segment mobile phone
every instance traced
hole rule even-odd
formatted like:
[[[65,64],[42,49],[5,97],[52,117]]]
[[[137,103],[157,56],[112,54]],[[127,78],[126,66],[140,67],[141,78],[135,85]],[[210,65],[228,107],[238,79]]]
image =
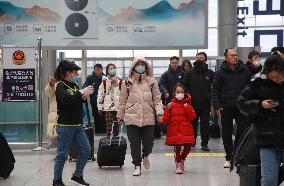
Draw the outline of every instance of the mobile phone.
[[[269,103],[270,104],[278,106],[280,103],[279,101],[271,100],[273,101],[268,101]]]

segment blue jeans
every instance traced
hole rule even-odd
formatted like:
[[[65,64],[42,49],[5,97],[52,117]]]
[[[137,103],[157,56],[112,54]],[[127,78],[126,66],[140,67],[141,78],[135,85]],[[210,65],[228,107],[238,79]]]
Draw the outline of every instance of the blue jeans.
[[[58,135],[57,138],[57,154],[54,169],[54,180],[61,180],[62,178],[62,173],[65,162],[68,158],[68,154],[72,141],[74,141],[79,147],[79,154],[76,165],[76,169],[74,173],[74,175],[79,177],[83,176],[83,170],[90,156],[91,150],[89,142],[85,133],[82,127],[80,126],[57,126],[56,129]]]
[[[273,148],[262,148],[260,149],[261,163],[261,186],[277,186],[278,184],[278,173],[281,162],[283,162],[284,158],[284,149],[278,149],[271,147]]]

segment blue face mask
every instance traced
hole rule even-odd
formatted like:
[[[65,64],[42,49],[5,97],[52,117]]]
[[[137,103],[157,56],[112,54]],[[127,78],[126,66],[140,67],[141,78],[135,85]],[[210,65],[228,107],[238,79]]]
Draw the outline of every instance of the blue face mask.
[[[71,78],[71,82],[76,83],[78,82],[80,78],[78,77],[80,76],[74,76]]]
[[[135,71],[140,74],[146,73],[145,72],[145,66],[139,65],[135,67]]]
[[[116,75],[116,69],[111,69],[113,70],[109,70],[108,73],[109,75],[113,77],[114,76]]]

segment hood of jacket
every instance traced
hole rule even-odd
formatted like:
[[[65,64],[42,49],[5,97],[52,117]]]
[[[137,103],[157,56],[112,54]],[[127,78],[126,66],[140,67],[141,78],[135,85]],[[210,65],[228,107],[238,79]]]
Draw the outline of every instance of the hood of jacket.
[[[221,69],[227,72],[231,73],[233,72],[229,67],[228,63],[225,59],[225,61],[223,61],[220,67],[220,69]],[[245,65],[240,59],[237,64],[235,65],[237,65],[236,72],[242,71],[242,70],[247,67]]]
[[[136,57],[134,58],[129,71],[129,77],[132,77],[135,72],[134,68],[136,64],[140,61],[143,61],[146,65],[146,69],[144,69],[148,72],[148,76],[154,77],[153,76],[153,72],[151,67],[148,61],[143,57]]]

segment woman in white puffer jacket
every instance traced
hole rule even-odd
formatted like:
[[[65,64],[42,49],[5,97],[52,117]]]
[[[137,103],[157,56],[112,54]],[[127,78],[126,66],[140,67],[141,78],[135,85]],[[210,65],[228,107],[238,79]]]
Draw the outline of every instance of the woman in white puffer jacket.
[[[50,99],[49,112],[48,116],[47,131],[47,136],[50,137],[50,147],[53,148],[56,146],[56,138],[57,134],[55,129],[55,125],[57,122],[57,105],[55,93],[57,82],[57,80],[53,77],[51,77],[48,83],[45,88],[45,95],[49,97]]]
[[[112,127],[112,125],[116,123],[117,122],[116,117],[118,107],[119,103],[120,89],[122,81],[122,80],[117,77],[116,72],[116,66],[113,64],[108,64],[106,68],[106,77],[102,82],[99,88],[98,93],[97,103],[99,112],[101,114],[103,113],[105,117],[106,122],[107,134],[109,136],[111,135]],[[114,125],[114,131],[113,131],[115,136],[118,135],[117,125]]]
[[[121,87],[121,91],[120,100],[117,117],[117,121],[124,121],[127,127],[127,134],[129,142],[130,142],[131,154],[135,168],[133,176],[141,176],[141,163],[143,159],[143,164],[146,169],[150,169],[150,164],[148,156],[152,151],[154,139],[155,113],[160,124],[162,121],[163,116],[163,111],[160,91],[158,87],[158,83],[153,76],[153,73],[149,63],[145,60],[147,59],[140,57],[142,58],[134,58],[134,59],[129,72],[129,78],[125,80]],[[143,147],[141,153],[141,142]]]

